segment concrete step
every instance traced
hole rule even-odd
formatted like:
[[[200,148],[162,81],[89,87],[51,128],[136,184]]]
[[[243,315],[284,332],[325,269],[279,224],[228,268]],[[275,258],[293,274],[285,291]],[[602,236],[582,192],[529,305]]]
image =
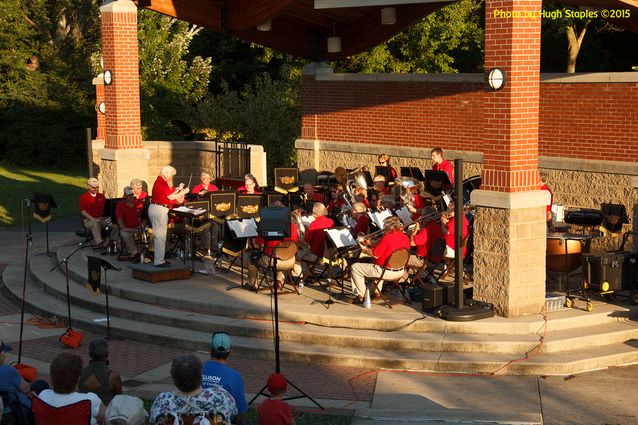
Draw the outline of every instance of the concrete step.
[[[450,373],[517,374],[566,375],[609,366],[638,362],[638,349],[632,344],[615,344],[588,350],[557,354],[543,354],[527,359],[510,354],[490,353],[426,352],[344,347],[288,341],[282,337],[281,342],[281,361],[289,361],[328,364],[356,367],[421,370]],[[141,323],[135,320],[113,317],[111,323],[111,334],[114,336],[191,350],[208,350],[210,332],[189,330],[151,323]],[[38,313],[66,317],[67,307],[65,302],[51,296],[29,280],[27,290],[27,305],[29,310]],[[233,340],[235,351],[241,355],[259,359],[274,360],[273,340],[263,338],[236,336]],[[73,327],[105,334],[106,326],[101,315],[81,307],[72,306]],[[19,271],[7,270],[3,276],[4,288],[10,298],[16,296],[9,288],[18,286]]]
[[[565,331],[561,330],[523,335],[495,334],[490,335],[466,333],[393,331],[387,332],[359,329],[344,329],[320,326],[307,322],[294,323],[283,321],[280,326],[280,336],[290,342],[313,343],[320,339],[325,344],[343,347],[352,347],[386,349],[399,349],[405,351],[433,351],[489,353],[525,353],[535,348],[543,341],[543,352],[558,352],[612,344],[638,337],[638,328],[634,322],[619,317],[616,322]],[[231,317],[166,308],[112,296],[110,300],[110,311],[112,316],[200,331],[226,330],[234,335],[268,338],[272,337],[271,321],[257,320],[243,313],[236,312]],[[63,275],[49,272],[51,264],[44,261],[35,261],[30,265],[37,284],[58,299],[66,301],[66,282]],[[91,296],[89,292],[72,290],[72,304],[105,314],[105,299]],[[423,320],[438,321],[432,317]]]

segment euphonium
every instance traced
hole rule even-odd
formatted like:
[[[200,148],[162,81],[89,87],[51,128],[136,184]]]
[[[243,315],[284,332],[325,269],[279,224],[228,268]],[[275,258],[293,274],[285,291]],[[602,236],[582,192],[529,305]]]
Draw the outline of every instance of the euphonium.
[[[299,240],[303,240],[304,238],[306,229],[300,214],[300,210],[295,210],[293,211],[292,211],[290,216],[292,221],[297,228]]]

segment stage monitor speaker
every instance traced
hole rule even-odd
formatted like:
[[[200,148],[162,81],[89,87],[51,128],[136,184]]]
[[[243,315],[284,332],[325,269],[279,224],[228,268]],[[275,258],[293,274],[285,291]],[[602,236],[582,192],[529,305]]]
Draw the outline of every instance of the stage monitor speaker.
[[[291,223],[289,208],[281,207],[268,207],[266,208],[262,208],[260,212],[259,235],[265,239],[278,240],[282,240],[290,237]]]

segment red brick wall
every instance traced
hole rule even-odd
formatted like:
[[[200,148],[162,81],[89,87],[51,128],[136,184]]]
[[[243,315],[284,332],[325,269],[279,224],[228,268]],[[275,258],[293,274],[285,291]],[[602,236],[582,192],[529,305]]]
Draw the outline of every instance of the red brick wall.
[[[445,149],[466,151],[483,152],[481,110],[487,91],[482,83],[389,82],[359,81],[315,81],[314,77],[304,76],[301,138],[343,142],[425,147],[440,146]],[[546,83],[540,83],[539,126],[539,154],[543,156],[614,160],[638,162],[638,83]]]
[[[106,110],[106,125],[105,148],[110,149],[133,149],[142,148],[140,120],[139,92],[138,50],[137,27],[137,12],[134,5],[130,11],[116,10],[125,7],[127,2],[113,2],[102,7],[101,12],[102,45],[104,69],[112,71],[113,81],[111,85],[105,87],[104,93]],[[110,8],[115,8],[115,11],[106,11]]]

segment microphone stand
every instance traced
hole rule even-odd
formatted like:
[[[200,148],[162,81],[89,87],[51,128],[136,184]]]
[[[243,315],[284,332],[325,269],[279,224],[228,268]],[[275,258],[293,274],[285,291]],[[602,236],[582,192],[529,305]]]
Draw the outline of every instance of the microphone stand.
[[[30,212],[31,200],[27,199],[21,200],[26,204],[28,225],[28,232],[25,238],[26,243],[25,246],[25,254],[24,269],[23,282],[21,306],[20,337],[19,335],[18,364],[21,364],[22,344],[23,340],[24,318],[26,303],[26,293],[27,275],[29,260],[29,249],[32,245],[32,238],[31,217]],[[22,215],[21,219],[24,220],[24,216]]]

